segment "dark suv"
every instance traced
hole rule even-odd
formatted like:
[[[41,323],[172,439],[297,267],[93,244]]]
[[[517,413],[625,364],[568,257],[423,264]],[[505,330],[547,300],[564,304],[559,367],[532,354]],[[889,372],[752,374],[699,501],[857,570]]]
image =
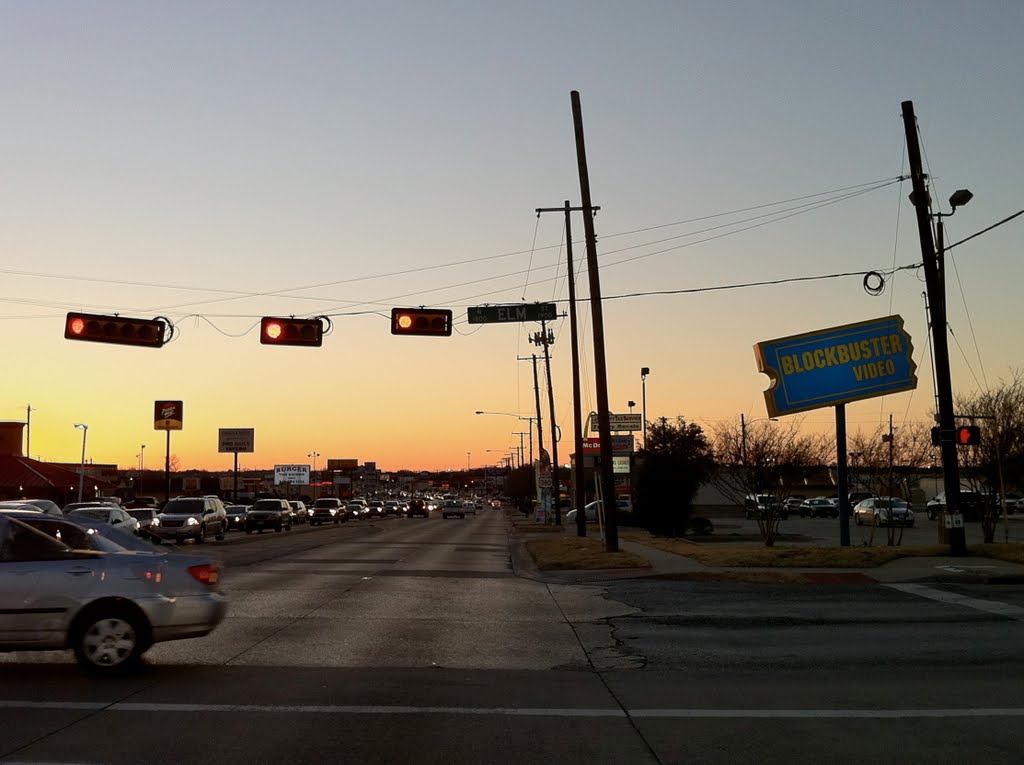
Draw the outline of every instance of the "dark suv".
[[[318,498],[309,510],[309,521],[310,525],[321,525],[326,522],[337,524],[347,520],[347,510],[338,498],[329,497],[327,498]]]
[[[245,532],[250,535],[255,529],[261,533],[264,528],[273,528],[277,533],[283,529],[292,530],[292,513],[291,506],[287,500],[281,499],[267,498],[256,500],[246,513],[244,525]]]

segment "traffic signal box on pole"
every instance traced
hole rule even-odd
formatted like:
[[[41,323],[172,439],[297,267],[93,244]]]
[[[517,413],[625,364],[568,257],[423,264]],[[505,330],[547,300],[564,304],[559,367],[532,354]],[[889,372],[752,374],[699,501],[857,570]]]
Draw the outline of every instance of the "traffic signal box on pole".
[[[426,336],[450,336],[452,332],[452,311],[448,309],[402,308],[393,308],[391,315],[391,333],[395,335]]]
[[[323,338],[323,327],[322,320],[318,318],[310,319],[301,319],[277,317],[263,317],[261,321],[260,344],[317,347],[321,347]]]
[[[141,319],[129,318],[113,315],[100,315],[72,312],[68,312],[66,319],[64,337],[67,339],[158,348],[164,345],[167,322],[160,319]]]
[[[979,445],[981,442],[981,430],[980,426],[970,426],[958,426],[954,432],[954,440],[957,446],[966,446]],[[941,442],[941,429],[937,427],[933,427],[931,432],[933,445],[939,445]]]

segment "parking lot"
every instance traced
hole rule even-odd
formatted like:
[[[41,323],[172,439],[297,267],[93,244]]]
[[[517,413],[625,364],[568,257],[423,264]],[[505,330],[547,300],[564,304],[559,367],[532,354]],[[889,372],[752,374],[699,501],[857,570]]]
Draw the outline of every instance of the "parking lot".
[[[826,545],[838,545],[840,540],[840,520],[836,518],[803,518],[791,515],[779,525],[780,543],[796,543]],[[696,509],[693,515],[703,515],[711,519],[715,528],[712,536],[715,541],[756,541],[759,537],[757,520],[746,520],[741,508],[711,509]],[[938,525],[942,520],[929,521],[924,511],[915,513],[914,526],[902,529],[902,544],[909,545],[935,544],[939,542]],[[858,526],[850,519],[850,545],[888,545],[888,527]],[[1024,542],[1024,514],[1009,515],[1006,524],[1001,519],[995,530],[994,542]],[[970,522],[965,525],[967,544],[983,544],[981,523]],[[901,529],[894,527],[898,540]]]

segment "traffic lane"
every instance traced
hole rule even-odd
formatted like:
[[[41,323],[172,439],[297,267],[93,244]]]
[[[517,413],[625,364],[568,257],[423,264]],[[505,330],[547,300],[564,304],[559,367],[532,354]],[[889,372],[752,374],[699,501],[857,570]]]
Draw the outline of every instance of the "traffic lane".
[[[506,531],[498,514],[462,520],[403,520],[370,534],[340,537],[315,548],[265,560],[242,568],[228,568],[224,585],[230,605],[227,618],[210,637],[155,645],[147,655],[149,662],[160,664],[226,663],[269,666],[384,667],[442,667],[542,669],[559,666],[587,667],[587,654],[545,584],[512,576]],[[603,602],[598,590],[593,592],[592,601]]]
[[[795,535],[808,538],[802,541],[814,544],[838,545],[840,540],[840,522],[838,518],[802,518],[791,514],[786,520],[780,521],[779,532],[784,535]],[[713,536],[717,539],[735,536],[756,538],[759,534],[757,520],[749,520],[737,514],[711,514],[710,518],[715,527]],[[891,527],[897,540],[902,530],[902,544],[925,545],[938,543],[938,525],[942,520],[929,521],[923,512],[915,512],[915,525],[909,528]],[[878,546],[887,544],[890,527],[858,526],[850,519],[850,539],[853,546],[872,544]],[[1024,516],[1010,516],[1009,524],[1004,525],[1001,520],[995,529],[995,541],[1024,542]],[[983,544],[983,534],[981,524],[973,522],[965,524],[967,542],[970,546]],[[694,514],[701,515],[698,509]]]
[[[0,756],[15,756],[20,761],[96,761],[112,763],[263,762],[317,762],[338,757],[375,762],[584,762],[591,763],[654,762],[650,753],[598,676],[592,673],[438,670],[153,667],[145,671],[144,682],[85,690],[72,678],[51,669],[40,677],[19,671],[0,697],[0,729],[15,729],[29,719],[36,720],[32,741],[3,739]],[[70,718],[60,704],[92,699],[94,707],[64,728]],[[30,710],[16,706],[33,701],[40,705]],[[51,725],[41,733],[39,722]]]

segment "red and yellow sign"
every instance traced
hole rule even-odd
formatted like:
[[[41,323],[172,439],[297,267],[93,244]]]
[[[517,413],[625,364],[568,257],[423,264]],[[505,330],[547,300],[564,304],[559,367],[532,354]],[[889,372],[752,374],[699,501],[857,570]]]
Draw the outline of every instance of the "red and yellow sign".
[[[183,401],[156,401],[154,415],[154,430],[183,430]]]

